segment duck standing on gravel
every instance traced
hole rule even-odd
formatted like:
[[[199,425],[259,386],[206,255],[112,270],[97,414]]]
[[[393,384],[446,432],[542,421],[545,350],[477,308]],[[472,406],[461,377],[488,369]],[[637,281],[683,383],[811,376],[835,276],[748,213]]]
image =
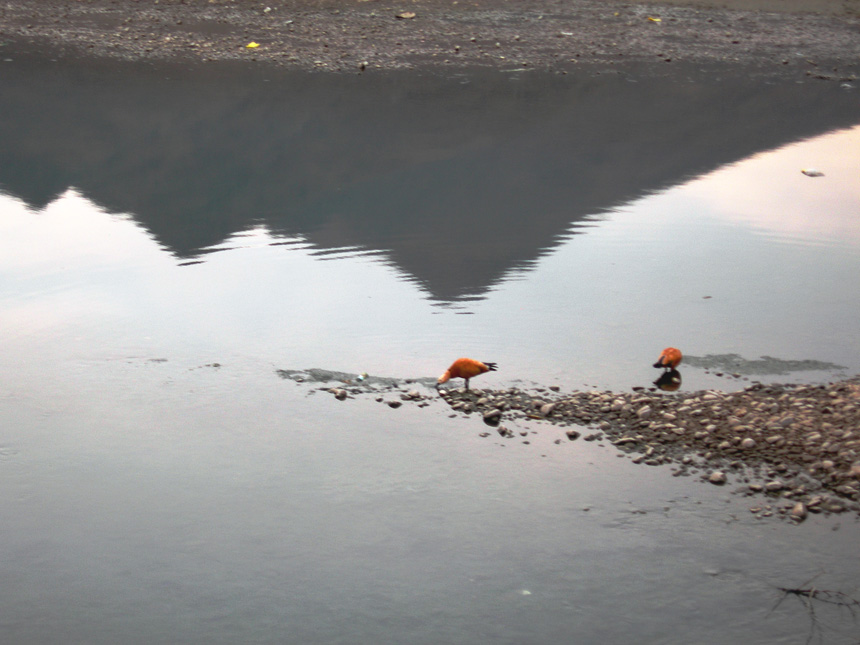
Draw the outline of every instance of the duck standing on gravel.
[[[657,362],[652,366],[656,368],[663,368],[668,371],[676,368],[682,362],[682,355],[681,351],[673,347],[668,347],[663,350]]]
[[[496,363],[488,362],[484,362],[469,358],[459,358],[437,379],[437,387],[453,378],[463,378],[465,381],[465,388],[469,390],[469,380],[478,375],[491,371],[496,371],[497,367]]]

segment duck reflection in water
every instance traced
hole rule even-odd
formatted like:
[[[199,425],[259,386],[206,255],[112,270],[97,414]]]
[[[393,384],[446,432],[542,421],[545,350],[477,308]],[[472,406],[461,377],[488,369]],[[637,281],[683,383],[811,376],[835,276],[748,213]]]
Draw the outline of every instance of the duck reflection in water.
[[[682,381],[680,372],[674,368],[670,368],[662,373],[658,379],[654,381],[654,385],[660,389],[665,391],[672,392],[676,391],[680,388]]]

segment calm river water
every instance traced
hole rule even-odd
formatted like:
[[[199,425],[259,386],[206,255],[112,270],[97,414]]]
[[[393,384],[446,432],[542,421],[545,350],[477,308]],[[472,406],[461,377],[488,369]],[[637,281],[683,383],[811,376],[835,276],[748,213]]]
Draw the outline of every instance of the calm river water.
[[[461,354],[500,364],[474,386],[627,389],[653,381],[652,363],[666,344],[683,348],[685,389],[737,389],[755,381],[821,382],[860,373],[860,217],[860,89],[826,82],[772,84],[684,71],[671,77],[557,76],[537,73],[355,76],[273,74],[217,67],[197,69],[65,64],[13,58],[0,68],[0,640],[11,643],[804,643],[810,633],[828,643],[856,643],[860,627],[846,610],[816,606],[817,625],[796,597],[780,600],[779,587],[819,586],[860,597],[857,519],[813,516],[800,526],[755,520],[745,497],[617,457],[611,446],[567,441],[558,427],[535,424],[526,438],[483,437],[480,420],[451,416],[442,402],[392,409],[369,398],[339,401],[312,384],[279,379],[276,370],[318,368],[401,378],[435,377]]]

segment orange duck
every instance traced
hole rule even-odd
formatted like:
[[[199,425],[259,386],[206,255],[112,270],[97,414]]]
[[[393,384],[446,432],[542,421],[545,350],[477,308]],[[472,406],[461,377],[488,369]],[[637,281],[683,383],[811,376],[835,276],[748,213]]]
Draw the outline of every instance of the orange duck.
[[[461,378],[465,379],[465,388],[469,390],[469,380],[478,375],[491,371],[495,371],[497,367],[496,363],[488,362],[482,362],[474,359],[466,358],[459,358],[441,375],[437,381],[437,387],[453,378]]]
[[[682,355],[681,351],[673,347],[668,347],[663,350],[657,362],[652,366],[656,368],[662,368],[669,370],[676,368],[682,362]]]

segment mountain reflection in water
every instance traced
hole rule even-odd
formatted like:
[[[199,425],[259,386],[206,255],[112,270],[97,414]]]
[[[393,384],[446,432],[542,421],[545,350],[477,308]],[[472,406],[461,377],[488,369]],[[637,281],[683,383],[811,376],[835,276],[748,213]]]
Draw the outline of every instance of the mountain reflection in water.
[[[72,187],[111,211],[128,213],[180,261],[189,262],[241,232],[263,226],[276,237],[299,238],[324,252],[358,248],[381,253],[441,303],[481,297],[506,274],[529,266],[587,220],[617,205],[790,141],[857,122],[856,102],[834,84],[767,84],[739,79],[700,83],[681,77],[648,78],[635,82],[620,75],[562,77],[535,72],[509,75],[476,73],[449,78],[415,73],[343,76],[205,68],[191,70],[111,67],[94,71],[55,63],[20,62],[4,65],[0,79],[0,188],[38,208]]]

